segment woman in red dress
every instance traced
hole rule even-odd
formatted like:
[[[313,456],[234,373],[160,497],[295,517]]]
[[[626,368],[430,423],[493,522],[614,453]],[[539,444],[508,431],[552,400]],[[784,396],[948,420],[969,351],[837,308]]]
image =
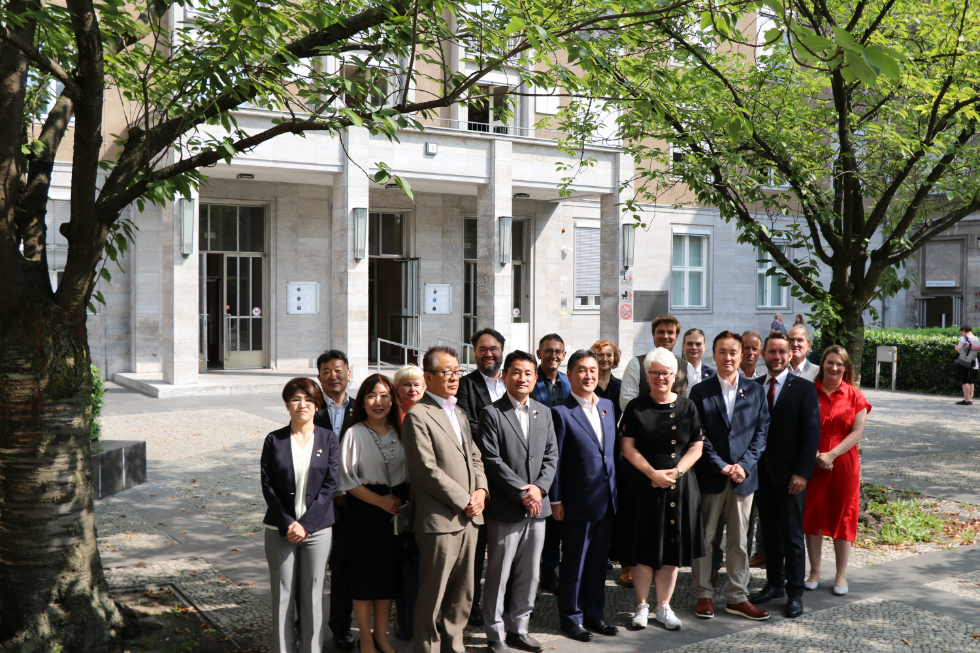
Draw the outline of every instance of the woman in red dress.
[[[817,589],[820,576],[822,539],[825,534],[833,538],[836,563],[834,595],[844,595],[848,591],[846,574],[851,544],[856,539],[860,492],[860,464],[856,446],[862,437],[867,415],[871,407],[859,389],[853,386],[854,372],[849,356],[843,347],[835,345],[824,350],[818,374],[815,379],[820,404],[821,436],[812,479],[807,486],[803,524],[810,564],[810,574],[804,585],[809,590]]]

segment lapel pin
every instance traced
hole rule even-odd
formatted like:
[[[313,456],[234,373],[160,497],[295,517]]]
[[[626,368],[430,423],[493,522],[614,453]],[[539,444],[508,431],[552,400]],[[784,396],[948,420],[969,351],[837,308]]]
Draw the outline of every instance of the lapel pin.
[[[317,457],[320,457],[321,453],[322,453],[322,449],[317,449],[316,454]]]
[[[604,409],[602,412],[603,417],[604,416],[607,415],[608,411],[609,410]]]

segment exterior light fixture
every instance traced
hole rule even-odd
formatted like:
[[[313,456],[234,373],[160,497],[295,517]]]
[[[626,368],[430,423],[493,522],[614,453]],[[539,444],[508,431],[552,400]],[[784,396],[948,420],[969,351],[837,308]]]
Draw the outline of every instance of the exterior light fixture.
[[[633,266],[634,260],[635,230],[635,224],[622,224],[621,227],[622,232],[621,243],[622,250],[621,254],[622,266],[625,271]]]
[[[254,179],[254,174],[248,173],[240,173],[236,175],[236,179],[241,180],[250,180]]]
[[[178,202],[180,214],[181,236],[181,254],[186,257],[193,253],[194,241],[194,201],[191,199],[181,198]]]
[[[515,199],[529,199],[530,197],[530,193],[518,192],[513,195],[514,200]]]
[[[512,254],[512,230],[513,216],[498,216],[498,233],[500,256],[500,264],[505,265],[511,262]]]
[[[354,234],[354,256],[355,260],[359,261],[366,258],[367,240],[368,218],[368,208],[353,208]]]

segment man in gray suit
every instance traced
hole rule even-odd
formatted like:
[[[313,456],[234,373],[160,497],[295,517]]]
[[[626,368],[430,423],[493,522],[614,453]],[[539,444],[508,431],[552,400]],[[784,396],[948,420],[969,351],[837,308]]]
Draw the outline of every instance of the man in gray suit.
[[[414,530],[420,554],[420,578],[414,625],[413,653],[464,653],[463,633],[473,602],[473,568],[478,525],[483,523],[484,502],[489,492],[479,450],[473,441],[466,415],[455,405],[460,375],[458,357],[452,348],[437,346],[429,349],[422,359],[427,392],[406,414],[401,436],[408,464],[414,499]],[[440,612],[442,616],[442,634],[437,627]]]
[[[791,354],[791,360],[788,368],[791,374],[813,382],[819,370],[819,366],[809,361],[807,357],[811,347],[810,335],[805,326],[795,326],[789,330],[788,335]]]
[[[548,493],[556,472],[558,455],[557,443],[551,412],[548,407],[530,398],[536,382],[535,360],[529,353],[514,351],[506,357],[503,372],[507,393],[484,409],[480,415],[478,440],[492,498],[488,501],[485,513],[488,543],[488,559],[483,606],[483,617],[490,649],[495,653],[508,653],[511,647],[534,653],[543,650],[543,645],[528,635],[528,625],[538,585],[540,560],[545,538],[545,520],[551,513]],[[510,626],[506,631],[502,616],[508,579],[513,571],[513,585],[509,609]]]

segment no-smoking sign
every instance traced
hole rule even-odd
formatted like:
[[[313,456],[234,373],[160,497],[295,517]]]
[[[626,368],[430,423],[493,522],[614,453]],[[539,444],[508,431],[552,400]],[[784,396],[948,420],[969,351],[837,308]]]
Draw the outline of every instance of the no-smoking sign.
[[[620,312],[622,319],[627,320],[631,318],[632,314],[632,309],[630,304],[625,304],[621,306]]]

